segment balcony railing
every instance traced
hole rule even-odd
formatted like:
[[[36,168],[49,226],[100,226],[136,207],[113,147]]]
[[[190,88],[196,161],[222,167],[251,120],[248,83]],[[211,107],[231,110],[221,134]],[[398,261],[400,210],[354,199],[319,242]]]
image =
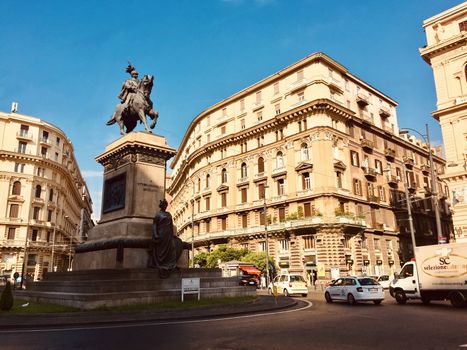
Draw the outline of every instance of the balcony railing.
[[[373,125],[374,123],[374,121],[372,117],[366,112],[361,111],[363,112],[360,113],[360,118],[362,119],[363,123],[370,124],[368,125]]]
[[[378,203],[380,202],[380,198],[378,196],[372,195],[368,195],[367,198],[368,201],[372,203]]]
[[[386,148],[385,151],[385,155],[387,159],[393,160],[395,158],[396,154],[395,150],[391,148]]]
[[[369,95],[366,93],[362,91],[359,91],[357,94],[356,101],[359,105],[363,107],[369,104]]]
[[[248,182],[249,180],[250,179],[246,176],[247,177],[242,177],[237,179],[237,184],[244,183]]]
[[[390,186],[396,186],[399,181],[398,177],[394,175],[387,175],[387,181]]]
[[[376,177],[378,173],[375,168],[365,167],[364,169],[363,167],[365,177],[368,179],[373,181],[376,180]]]
[[[414,160],[412,156],[410,156],[404,155],[403,157],[403,161],[405,165],[409,168],[412,168],[414,164]]]
[[[24,131],[20,131],[16,133],[16,136],[18,139],[27,140],[31,141],[33,137],[32,133],[31,133]]]
[[[429,174],[430,170],[430,165],[428,164],[423,164],[421,167],[421,169],[422,173],[426,175]]]
[[[311,189],[304,189],[306,190],[297,191],[297,197],[303,197],[313,194],[313,190]]]
[[[368,150],[372,151],[374,148],[374,142],[370,140],[365,139],[361,139],[361,142],[362,148]]]
[[[380,116],[384,118],[389,118],[391,114],[389,108],[385,106],[380,106],[379,111]]]
[[[52,144],[51,140],[47,138],[40,138],[40,144],[48,146],[51,146]]]

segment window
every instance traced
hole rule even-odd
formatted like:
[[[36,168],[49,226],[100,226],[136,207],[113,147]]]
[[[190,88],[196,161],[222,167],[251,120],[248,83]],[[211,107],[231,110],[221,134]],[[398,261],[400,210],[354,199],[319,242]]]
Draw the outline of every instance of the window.
[[[28,254],[27,263],[28,266],[32,266],[36,265],[37,254]]]
[[[280,207],[279,210],[279,221],[281,222],[285,221],[285,209],[284,207]]]
[[[240,190],[241,192],[241,203],[246,203],[247,201],[247,188],[245,187]]]
[[[221,135],[225,135],[226,131],[226,126],[224,125],[222,125],[220,129],[221,129]]]
[[[304,216],[307,217],[311,217],[312,215],[311,208],[311,204],[309,203],[304,203],[303,207],[304,209]]]
[[[279,251],[284,252],[290,251],[289,250],[289,240],[285,239],[281,239],[280,241],[279,239]]]
[[[398,167],[396,167],[396,175],[398,180],[400,181],[402,178],[401,169]]]
[[[263,174],[264,172],[264,158],[260,157],[258,159],[258,174]]]
[[[262,98],[261,91],[258,91],[256,94],[256,104],[259,105],[261,104]]]
[[[265,197],[265,187],[264,183],[260,183],[260,185],[259,183],[257,187],[258,189],[258,199],[264,199]]]
[[[227,183],[228,181],[228,174],[226,169],[224,167],[221,172],[222,182],[223,183]]]
[[[381,250],[381,248],[380,239],[378,238],[374,238],[374,249],[377,250]]]
[[[206,211],[210,211],[211,210],[210,207],[210,197],[206,197],[205,200],[205,207]]]
[[[57,137],[56,140],[56,145],[59,146],[60,145],[60,141],[61,141],[59,137]]]
[[[248,218],[247,214],[242,214],[241,217],[242,224],[242,228],[247,228],[248,226]]]
[[[47,142],[49,137],[49,135],[48,131],[43,131],[42,136],[42,141]]]
[[[210,134],[207,134],[207,142],[208,144],[211,140],[210,139]]]
[[[303,126],[304,130],[307,130],[307,121],[305,118],[303,121]]]
[[[245,127],[245,119],[241,119],[240,121],[241,127],[241,129],[245,129],[246,125]]]
[[[380,200],[384,202],[386,201],[386,197],[385,190],[383,186],[378,186],[378,191]]]
[[[42,189],[40,185],[36,185],[35,192],[35,196],[36,198],[40,198],[41,196]]]
[[[38,207],[33,207],[33,218],[34,220],[38,220],[40,216],[40,208]]]
[[[23,173],[24,171],[25,164],[21,163],[15,163],[14,171],[18,173]]]
[[[205,232],[208,233],[210,232],[210,220],[207,220],[205,223]]]
[[[197,199],[196,201],[197,209],[197,213],[200,213],[201,211],[201,203],[200,199]]]
[[[262,147],[264,144],[264,136],[259,137],[257,139],[257,143],[258,147]]]
[[[19,141],[18,146],[18,153],[24,153],[22,154],[26,153],[26,149],[27,143],[22,141]]]
[[[226,230],[227,226],[227,219],[228,218],[225,217],[221,218],[221,228],[222,230]]]
[[[354,166],[358,167],[360,166],[359,159],[359,154],[355,151],[350,151],[351,153],[351,164]]]
[[[47,217],[47,221],[50,222],[52,221],[52,215],[53,211],[52,210],[48,210]]]
[[[45,147],[41,147],[41,156],[46,157],[47,155],[47,148]]]
[[[297,73],[297,81],[300,81],[304,79],[304,72],[303,70],[299,70]]]
[[[227,108],[223,108],[222,111],[222,116],[225,117],[227,116]]]
[[[258,111],[257,114],[257,120],[258,122],[262,121],[262,111]]]
[[[278,115],[281,113],[280,104],[276,104],[275,107],[275,114]]]
[[[297,94],[298,100],[298,102],[303,102],[305,100],[304,96],[304,92],[300,92]]]
[[[266,250],[266,243],[265,241],[261,241],[260,243],[259,241],[259,251],[261,251],[265,252]]]
[[[283,179],[278,179],[277,182],[277,192],[279,196],[285,195],[285,180]]]
[[[311,181],[310,174],[309,172],[305,172],[303,173],[302,174],[302,186],[303,190],[310,190],[311,188]]]
[[[362,195],[361,181],[357,179],[354,179],[353,182],[353,186],[354,194],[357,195]]]
[[[59,157],[59,153],[57,152],[55,152],[55,159],[54,157],[55,161],[58,161]]]
[[[21,125],[20,128],[20,136],[23,136],[24,137],[28,135],[29,127],[28,125]]]
[[[13,183],[12,190],[12,195],[21,195],[21,183],[20,181],[16,181]]]
[[[462,33],[462,31],[467,31],[467,21],[462,21],[464,22],[459,22],[459,29]]]
[[[302,161],[306,161],[309,160],[309,154],[308,145],[305,143],[304,142],[301,146],[301,159]]]
[[[224,208],[228,207],[227,206],[227,194],[228,193],[225,192],[221,193],[221,206]]]
[[[338,189],[342,189],[343,187],[343,175],[341,171],[337,171],[335,172],[336,174],[336,185]]]
[[[245,110],[245,101],[246,100],[242,99],[240,101],[240,110],[243,111]]]
[[[315,248],[314,241],[314,240],[313,236],[304,236],[303,239],[303,249],[306,250],[310,250]]]
[[[241,166],[241,178],[246,178],[248,176],[247,171],[247,167],[246,163],[242,163]]]
[[[32,231],[31,240],[33,241],[37,241],[38,235],[38,231],[37,229],[33,229]]]
[[[278,95],[280,91],[279,90],[279,82],[275,82],[277,83],[274,83],[273,88],[274,88],[274,92],[275,96],[277,93]]]
[[[382,163],[381,161],[376,159],[375,162],[375,167],[376,171],[378,174],[382,174]]]
[[[7,239],[10,240],[14,240],[15,238],[16,232],[16,228],[13,227],[9,227],[8,230]]]
[[[19,205],[17,204],[11,204],[10,207],[10,213],[9,217],[12,218],[17,218],[19,213]]]
[[[207,174],[205,180],[206,187],[204,188],[209,189],[211,185],[210,182],[210,174]]]
[[[279,169],[283,168],[284,166],[284,160],[283,153],[279,151],[276,156],[276,168]]]
[[[45,169],[40,167],[38,167],[37,170],[36,174],[38,175],[36,176],[43,177],[44,177]]]

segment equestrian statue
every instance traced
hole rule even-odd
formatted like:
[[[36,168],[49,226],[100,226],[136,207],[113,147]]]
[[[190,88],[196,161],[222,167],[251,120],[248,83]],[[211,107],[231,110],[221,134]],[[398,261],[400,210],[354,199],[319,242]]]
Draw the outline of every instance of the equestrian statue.
[[[156,124],[158,116],[158,112],[153,110],[153,104],[150,98],[154,80],[154,76],[146,75],[140,80],[138,78],[138,73],[130,61],[126,70],[132,77],[125,81],[118,96],[121,101],[116,107],[114,112],[107,125],[119,124],[120,130],[120,134],[123,135],[134,130],[138,121],[144,125],[146,131],[150,133]],[[153,122],[148,126],[146,119],[146,114]]]

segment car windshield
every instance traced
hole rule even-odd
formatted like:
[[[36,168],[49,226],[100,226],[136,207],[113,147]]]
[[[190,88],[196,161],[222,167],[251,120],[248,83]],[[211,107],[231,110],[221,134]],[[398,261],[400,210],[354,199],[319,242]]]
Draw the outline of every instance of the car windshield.
[[[302,276],[298,275],[291,275],[290,278],[290,282],[305,282]]]
[[[360,278],[362,279],[358,279],[359,283],[363,286],[372,285],[378,285],[378,282],[371,278]]]

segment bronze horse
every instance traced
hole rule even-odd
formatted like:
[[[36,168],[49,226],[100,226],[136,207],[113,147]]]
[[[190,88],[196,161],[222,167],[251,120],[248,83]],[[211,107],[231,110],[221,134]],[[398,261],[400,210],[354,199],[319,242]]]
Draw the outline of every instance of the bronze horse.
[[[107,125],[112,125],[118,123],[120,130],[120,134],[123,135],[134,130],[138,121],[143,124],[147,132],[151,133],[157,122],[158,112],[154,111],[152,102],[150,99],[150,95],[153,87],[154,77],[150,75],[145,75],[139,84],[139,88],[129,96],[128,103],[124,104],[118,104],[116,107],[111,119],[107,123]],[[146,114],[153,121],[149,127],[148,125],[146,119]]]

